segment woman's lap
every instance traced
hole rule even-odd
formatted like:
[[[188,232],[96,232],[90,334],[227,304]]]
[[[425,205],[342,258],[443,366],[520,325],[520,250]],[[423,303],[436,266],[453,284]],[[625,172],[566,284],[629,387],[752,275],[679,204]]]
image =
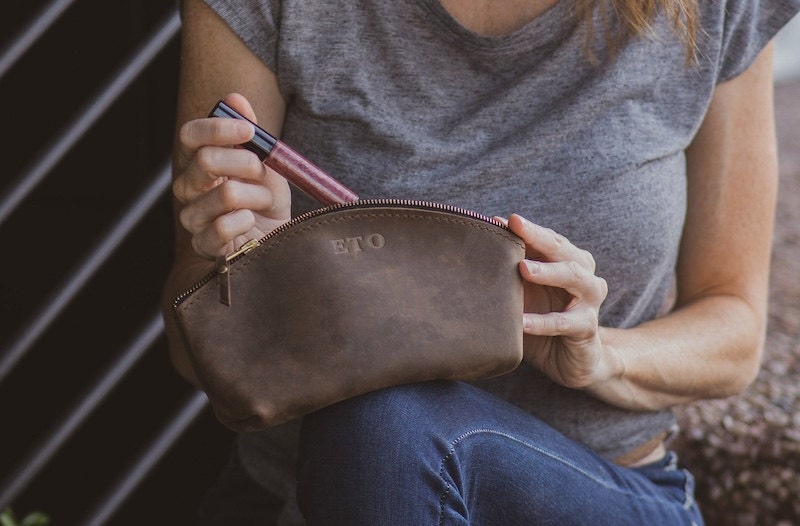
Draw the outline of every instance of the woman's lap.
[[[298,499],[310,524],[398,524],[530,524],[535,523],[613,525],[703,524],[692,498],[693,482],[687,471],[677,468],[674,457],[639,469],[623,468],[603,459],[581,445],[568,439],[531,415],[479,389],[460,382],[432,382],[382,390],[331,406],[306,418],[301,432]]]

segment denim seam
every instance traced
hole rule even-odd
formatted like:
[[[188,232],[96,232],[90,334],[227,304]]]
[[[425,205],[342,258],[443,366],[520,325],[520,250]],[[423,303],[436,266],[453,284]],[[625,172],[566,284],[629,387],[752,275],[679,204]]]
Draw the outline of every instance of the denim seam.
[[[693,495],[693,477],[689,471],[685,469],[680,469],[685,478],[684,487],[684,501],[683,506],[686,511],[691,509],[695,503],[695,499]],[[667,471],[679,471],[678,456],[673,452],[669,452],[669,464],[663,468]]]
[[[451,442],[448,454],[441,459],[439,473],[440,477],[444,482],[445,463],[454,455],[456,445],[473,435],[484,433],[498,435],[536,451],[567,466],[596,483],[610,490],[629,496],[661,503],[661,499],[654,498],[649,496],[636,494],[606,483],[592,474],[561,457],[524,441],[507,433],[491,429],[476,429],[464,433]],[[439,525],[442,526],[444,519],[444,514],[445,500],[452,490],[450,483],[445,482],[446,487],[440,498],[440,506]],[[687,490],[686,495],[688,500],[689,494]]]
[[[451,486],[449,483],[445,483],[445,489],[442,494],[439,500],[439,518],[438,522],[439,526],[442,526],[444,523],[444,516],[445,502],[447,497],[451,491]],[[444,479],[443,478],[443,465],[441,470],[440,468],[440,478]],[[448,456],[444,458],[449,458],[449,454]]]
[[[674,471],[678,470],[678,459],[677,455],[673,452],[668,452],[668,462],[664,469],[667,471]]]
[[[684,489],[685,500],[684,503],[684,509],[689,510],[691,509],[695,502],[693,495],[693,491],[691,487],[692,483],[693,483],[692,476],[687,470],[682,470],[686,479],[685,478]]]

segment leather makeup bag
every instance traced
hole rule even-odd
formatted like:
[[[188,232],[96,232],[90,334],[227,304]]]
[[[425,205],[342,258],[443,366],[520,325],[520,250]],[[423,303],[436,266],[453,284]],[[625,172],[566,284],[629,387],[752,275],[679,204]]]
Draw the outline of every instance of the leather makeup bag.
[[[384,199],[358,201],[324,207],[295,218],[259,240],[252,241],[233,254],[218,259],[216,269],[174,301],[174,310],[195,371],[218,419],[235,431],[255,431],[285,422],[347,398],[399,384],[437,379],[469,380],[500,375],[515,369],[522,359],[523,287],[517,264],[524,258],[524,245],[517,236],[492,219],[473,212],[436,203]]]

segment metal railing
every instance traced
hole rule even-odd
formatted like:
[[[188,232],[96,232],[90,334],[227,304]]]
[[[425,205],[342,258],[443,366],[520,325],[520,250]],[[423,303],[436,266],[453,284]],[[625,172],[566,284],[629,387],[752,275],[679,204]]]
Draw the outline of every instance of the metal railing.
[[[50,294],[37,299],[39,306],[26,322],[6,342],[0,341],[0,384],[8,381],[17,371],[17,366],[35,347],[41,336],[69,310],[78,295],[84,293],[93,277],[111,260],[129,236],[150,215],[169,189],[170,163],[162,160],[160,167],[128,206],[82,257],[71,261],[59,262],[60,266],[72,268]],[[181,28],[176,3],[156,26],[143,35],[137,49],[130,57],[118,61],[123,65],[100,86],[87,104],[77,110],[73,119],[62,126],[61,131],[14,180],[0,200],[0,227],[31,200],[35,190],[76,147],[125,95],[130,88],[176,38]],[[80,430],[123,380],[162,336],[163,326],[159,306],[154,304],[147,323],[135,330],[136,335],[128,345],[112,355],[116,356],[76,401],[64,401],[61,416],[40,436],[30,438],[28,451],[3,451],[4,455],[20,459],[7,473],[0,473],[0,511],[9,506],[33,484],[57,454]],[[116,482],[106,484],[107,491],[96,491],[100,496],[95,502],[87,503],[81,524],[98,525],[107,523],[176,442],[206,408],[206,398],[200,393],[192,390],[175,413],[153,432],[151,441],[118,477]],[[48,33],[77,1],[73,0],[54,0],[41,9],[0,54],[0,79],[13,73],[16,66],[36,44],[47,38]],[[11,426],[7,425],[0,435],[10,432]]]

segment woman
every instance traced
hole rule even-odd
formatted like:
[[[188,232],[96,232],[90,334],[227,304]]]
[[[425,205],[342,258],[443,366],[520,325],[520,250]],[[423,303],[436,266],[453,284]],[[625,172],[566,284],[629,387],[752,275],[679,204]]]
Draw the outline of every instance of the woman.
[[[385,390],[337,404],[284,427],[239,437],[235,463],[274,498],[286,502],[282,523],[293,523],[294,455],[299,446],[297,496],[308,524],[702,524],[692,493],[692,479],[664,445],[676,424],[670,407],[693,400],[728,396],[742,391],[757,374],[765,330],[768,271],[777,174],[772,112],[771,37],[800,7],[799,1],[688,2],[684,0],[589,2],[502,0],[319,3],[270,0],[246,2],[185,0],[174,190],[177,207],[177,258],[164,295],[170,300],[208,270],[210,258],[233,250],[313,206],[248,152],[230,147],[249,140],[253,128],[240,121],[202,118],[221,97],[365,197],[403,197],[445,202],[504,218],[528,248],[519,270],[526,284],[524,364],[512,374],[473,385],[436,381]],[[167,315],[174,364],[187,379],[196,382],[191,366]]]

